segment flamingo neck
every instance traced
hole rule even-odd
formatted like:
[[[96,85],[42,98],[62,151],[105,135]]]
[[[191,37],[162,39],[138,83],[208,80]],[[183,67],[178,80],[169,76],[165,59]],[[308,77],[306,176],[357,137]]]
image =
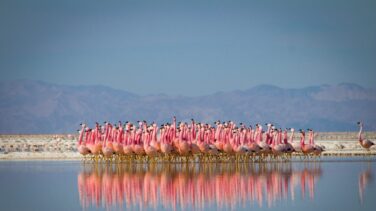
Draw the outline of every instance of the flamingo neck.
[[[301,139],[301,146],[304,146],[305,144],[305,135],[302,134]]]
[[[84,128],[82,128],[79,135],[78,144],[81,145],[83,138],[84,132]]]
[[[359,141],[362,141],[363,140],[362,135],[363,127],[361,124],[358,136]]]
[[[290,142],[293,143],[294,136],[294,132],[292,132],[290,138]]]

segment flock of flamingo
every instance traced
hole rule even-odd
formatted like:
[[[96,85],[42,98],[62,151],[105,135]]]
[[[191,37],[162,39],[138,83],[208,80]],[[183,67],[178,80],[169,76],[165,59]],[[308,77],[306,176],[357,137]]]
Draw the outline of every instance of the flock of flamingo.
[[[319,165],[312,165],[302,168],[293,169],[289,163],[282,165],[275,163],[262,163],[256,166],[243,163],[239,165],[221,164],[211,164],[193,165],[183,163],[179,165],[175,164],[154,166],[134,165],[120,165],[115,167],[111,166],[100,166],[96,168],[90,167],[89,171],[82,171],[78,176],[78,188],[81,205],[86,208],[92,206],[107,208],[115,207],[131,209],[137,207],[144,209],[161,207],[174,210],[181,209],[189,209],[200,210],[209,204],[215,204],[217,208],[235,210],[237,205],[255,204],[259,207],[272,207],[279,200],[286,199],[296,200],[296,190],[299,186],[302,200],[306,197],[307,192],[312,201],[314,197],[315,184],[322,173]]]
[[[271,123],[265,124],[266,130],[265,132],[262,125],[256,123],[255,128],[249,127],[241,123],[238,127],[233,121],[223,122],[219,121],[215,122],[213,126],[209,124],[197,123],[192,119],[190,124],[183,122],[177,123],[174,116],[172,123],[162,124],[159,128],[156,123],[149,124],[145,121],[138,121],[138,125],[130,122],[114,124],[105,121],[103,126],[96,122],[95,128],[90,128],[85,124],[81,124],[81,129],[79,133],[77,149],[85,158],[88,154],[92,160],[105,160],[110,161],[119,160],[149,162],[161,161],[178,162],[198,161],[202,162],[221,161],[252,161],[275,160],[288,160],[294,155],[299,155],[304,158],[319,157],[324,150],[322,146],[315,144],[314,140],[316,133],[311,129],[307,129],[308,135],[308,144],[306,141],[306,131],[300,129],[300,142],[294,142],[295,132],[294,128],[278,129]],[[363,128],[363,122],[357,122],[360,127],[359,135],[359,142],[362,147],[368,149],[375,143],[364,139],[362,134]]]

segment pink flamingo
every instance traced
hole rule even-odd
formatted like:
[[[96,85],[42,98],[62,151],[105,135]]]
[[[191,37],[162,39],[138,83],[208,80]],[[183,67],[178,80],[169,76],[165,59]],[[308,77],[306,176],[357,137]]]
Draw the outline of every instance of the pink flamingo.
[[[314,148],[313,154],[318,156],[322,154],[321,153],[325,150],[320,146],[315,144],[314,139],[314,138],[317,134],[316,132],[316,135],[312,129],[309,129],[310,133],[309,131],[310,135],[309,133],[309,141],[310,143]]]
[[[273,133],[272,142],[272,151],[275,157],[276,156],[281,155],[283,153],[284,147],[280,144],[278,143],[280,139],[279,137],[280,135],[278,130],[273,131],[274,135]]]
[[[125,129],[123,139],[123,150],[124,154],[129,155],[131,155],[133,152],[131,144],[132,144],[133,140],[132,141],[131,128],[131,123],[126,122],[125,127]]]
[[[254,153],[258,154],[262,149],[255,141],[253,137],[254,136],[254,132],[252,128],[252,126],[250,126],[250,129],[248,129],[246,138],[248,143],[248,147],[251,152]]]
[[[206,137],[205,139],[206,132],[204,127],[200,127],[202,128],[199,128],[197,138],[198,139],[196,143],[200,150],[203,154],[207,154],[208,153],[210,148],[209,149],[209,145],[205,142]]]
[[[218,149],[215,144],[214,146],[215,136],[215,131],[213,127],[212,129],[210,125],[209,125],[207,130],[205,134],[205,143],[209,146],[208,153],[208,154],[212,155],[216,155],[220,152],[218,152]]]
[[[240,135],[241,134],[237,133],[237,129],[235,128],[233,132],[234,134],[232,139],[231,139],[233,150],[237,155],[242,155],[248,152],[247,148],[246,148],[242,145],[240,145]]]
[[[289,141],[293,148],[295,152],[299,152],[303,151],[301,149],[301,144],[298,142],[294,142],[294,138],[295,138],[294,134],[295,132],[294,128],[292,128],[290,130],[291,132],[290,136]]]
[[[256,124],[256,131],[255,138],[257,143],[261,148],[262,149],[261,152],[262,153],[266,155],[272,152],[272,149],[269,144],[271,144],[271,135],[270,136],[271,126],[273,126],[269,123],[268,125],[267,123],[267,129],[268,127],[266,134],[266,138],[265,142],[263,142],[262,137],[263,132],[262,130],[262,126],[258,124]],[[269,141],[270,143],[268,143]]]
[[[78,144],[77,148],[79,153],[85,156],[86,156],[86,155],[91,153],[88,147],[87,147],[83,141],[84,132],[85,126],[85,124],[82,124],[82,128],[79,135]]]
[[[189,129],[188,138],[188,142],[190,146],[191,154],[195,155],[196,154],[200,154],[200,149],[197,144],[196,141],[196,125],[194,119],[191,119],[191,125]]]
[[[113,155],[114,152],[113,149],[109,143],[108,140],[105,140],[104,143],[102,150],[102,154],[103,152],[104,157],[109,158]]]
[[[186,134],[185,136],[186,130],[185,125],[182,123],[179,124],[179,128],[177,131],[178,135],[176,143],[178,150],[179,154],[183,156],[185,156],[189,154],[190,150],[190,146],[186,139]],[[173,128],[175,128],[176,122],[176,117],[174,117],[173,122]],[[175,132],[175,129],[174,130]]]
[[[102,138],[100,130],[100,127],[98,123],[96,123],[96,128],[94,129],[93,136],[91,141],[91,145],[90,150],[91,148],[91,153],[94,155],[99,155],[102,151],[102,145],[101,140]]]
[[[104,157],[109,158],[113,155],[114,151],[113,150],[113,146],[111,142],[109,140],[113,137],[110,135],[111,129],[111,124],[107,123],[106,122],[105,128],[106,134],[102,148],[102,152],[104,156]]]
[[[145,132],[144,149],[145,152],[148,156],[153,157],[154,157],[159,154],[158,153],[156,148],[150,145],[151,141],[151,134],[146,131]]]
[[[226,128],[224,134],[224,138],[223,151],[228,154],[233,154],[233,149],[230,142],[230,138],[232,137],[232,133],[230,128]]]
[[[215,140],[214,144],[218,150],[219,150],[223,151],[223,147],[222,134],[222,129],[223,125],[218,121],[217,123],[216,121],[216,126],[215,130],[214,139]]]
[[[364,148],[368,150],[374,145],[375,145],[372,141],[363,139],[363,133],[362,135],[363,129],[363,122],[358,122],[358,124],[360,128],[358,136],[359,144]]]
[[[150,145],[156,149],[158,151],[162,150],[161,149],[160,142],[157,137],[159,128],[158,128],[157,124],[153,122],[149,129],[151,130],[151,140]]]
[[[120,120],[119,122],[119,126],[115,128],[114,127],[113,133],[114,141],[113,145],[113,149],[115,153],[120,155],[124,154],[122,140],[123,142],[123,140],[124,133],[123,128]]]
[[[286,128],[283,133],[283,143],[285,147],[285,152],[290,154],[295,151],[293,146],[288,142],[288,137],[287,128]]]
[[[314,147],[310,144],[305,144],[305,134],[304,130],[300,130],[301,136],[301,149],[303,153],[303,154],[307,155],[313,152],[314,151]]]
[[[135,154],[140,155],[144,155],[145,153],[145,151],[142,145],[142,141],[145,141],[140,139],[142,139],[142,135],[143,131],[142,132],[142,127],[141,127],[134,133],[133,146],[133,150]]]
[[[161,128],[160,143],[161,141],[160,148],[162,153],[166,155],[172,154],[171,153],[172,149],[173,149],[172,145],[167,139],[167,133],[166,129],[162,126]]]

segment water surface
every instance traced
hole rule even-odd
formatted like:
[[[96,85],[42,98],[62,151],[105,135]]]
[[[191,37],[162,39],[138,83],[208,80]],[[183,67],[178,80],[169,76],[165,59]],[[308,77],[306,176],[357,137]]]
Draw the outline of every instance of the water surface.
[[[219,210],[337,210],[376,210],[376,184],[374,180],[376,173],[376,159],[352,158],[343,159],[333,158],[326,158],[319,162],[303,162],[240,164],[184,164],[132,165],[120,164],[104,165],[84,164],[80,162],[44,161],[16,162],[0,162],[0,201],[2,210],[122,210],[126,209],[139,210]]]

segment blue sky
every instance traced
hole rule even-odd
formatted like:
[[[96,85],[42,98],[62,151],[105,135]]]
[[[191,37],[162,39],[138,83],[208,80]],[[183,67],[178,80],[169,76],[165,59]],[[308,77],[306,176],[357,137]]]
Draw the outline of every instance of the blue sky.
[[[183,95],[194,96],[229,90],[246,89],[259,84],[270,84],[288,88],[295,88],[321,84],[335,84],[343,82],[357,83],[366,87],[376,87],[376,1],[355,0],[351,1],[335,0],[306,0],[210,1],[140,1],[110,1],[94,0],[80,1],[76,0],[54,1],[1,0],[0,5],[0,68],[1,80],[30,79],[70,85],[81,85],[100,84],[141,94],[165,93],[172,95]]]

